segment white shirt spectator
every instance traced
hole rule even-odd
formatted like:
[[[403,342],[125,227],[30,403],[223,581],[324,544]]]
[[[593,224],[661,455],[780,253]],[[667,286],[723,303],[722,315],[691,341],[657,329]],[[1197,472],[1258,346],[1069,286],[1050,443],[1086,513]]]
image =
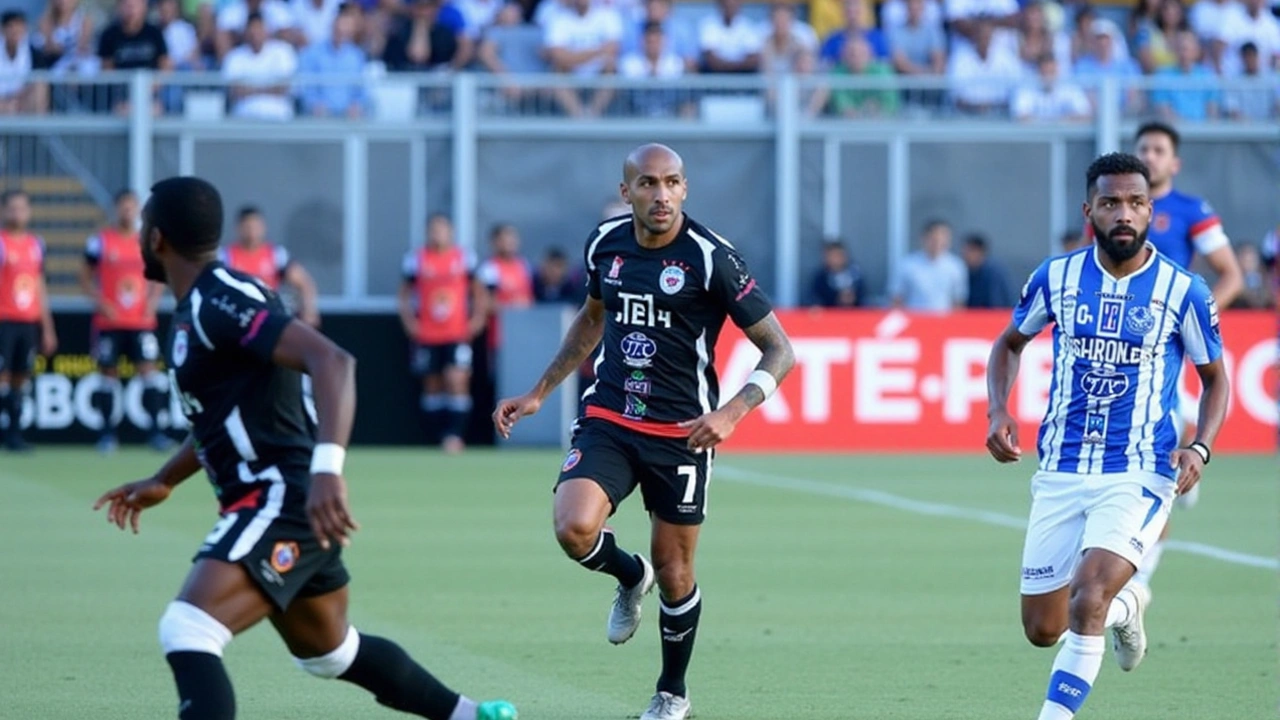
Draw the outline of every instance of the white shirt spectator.
[[[1222,61],[1223,74],[1230,77],[1241,75],[1240,47],[1249,41],[1257,46],[1262,67],[1271,68],[1275,60],[1275,56],[1280,53],[1280,22],[1264,7],[1257,18],[1250,16],[1243,6],[1237,6],[1234,10],[1226,13],[1222,27],[1220,40],[1226,44]]]
[[[908,16],[906,0],[888,0],[881,5],[881,25],[886,32],[906,25]],[[944,18],[942,6],[937,0],[926,0],[921,19],[921,25],[942,27]]]
[[[25,38],[16,49],[16,54],[11,57],[8,52],[4,42],[0,39],[0,99],[9,99],[22,92],[32,71],[32,61],[30,45]]]
[[[224,59],[222,73],[225,79],[234,83],[250,86],[270,86],[287,84],[297,68],[297,56],[292,46],[282,40],[267,39],[260,52],[256,53],[246,44],[231,50]],[[256,94],[239,99],[232,112],[235,116],[249,118],[275,120],[288,120],[294,116],[294,100],[290,95]]]
[[[1013,88],[1024,78],[1024,68],[1018,56],[1005,47],[996,45],[993,41],[985,61],[971,45],[956,48],[950,58],[947,71],[953,94],[956,99],[972,105],[1000,105],[1008,102]]]
[[[320,0],[319,7],[314,0],[293,0],[291,7],[294,25],[299,29],[308,45],[322,44],[330,41],[333,25],[342,0]],[[273,32],[269,21],[267,25],[269,34]]]
[[[538,4],[534,14],[534,23],[544,29],[548,28],[555,17],[563,13],[568,13],[573,14],[574,10],[569,6],[565,0],[542,0]]]
[[[1020,8],[1017,0],[945,0],[945,18],[950,21],[983,17],[1005,17],[1019,13]],[[1017,30],[1010,28],[998,27],[993,30],[992,47],[1004,46],[1016,54],[1018,50],[1019,34]],[[953,50],[971,46],[969,40],[954,32],[951,37]]]
[[[169,56],[175,65],[180,67],[184,64],[190,63],[198,53],[199,43],[196,31],[192,24],[182,19],[178,19],[171,22],[163,28],[164,37]]]
[[[561,48],[576,52],[597,48],[609,42],[620,43],[623,32],[621,17],[612,8],[592,6],[584,16],[576,11],[558,12],[552,16],[546,30],[545,43],[548,48]],[[599,75],[603,69],[604,58],[597,58],[574,69],[573,74],[587,77]]]
[[[268,35],[273,35],[282,30],[295,27],[295,19],[290,8],[280,0],[264,0],[259,11],[263,18]],[[249,15],[249,8],[243,0],[238,0],[218,11],[216,22],[218,31],[243,32]]]
[[[478,39],[482,34],[494,21],[499,11],[505,4],[505,0],[456,0],[452,2],[463,16],[465,23],[464,31],[467,36]]]
[[[669,50],[665,50],[656,62],[652,62],[642,54],[635,53],[624,56],[621,60],[619,66],[619,73],[623,78],[638,79],[650,78],[663,79],[672,79],[681,77],[684,73],[685,64],[679,56]]]
[[[761,52],[764,36],[767,31],[740,13],[736,15],[731,23],[726,26],[723,15],[716,12],[701,21],[698,32],[699,46],[703,52],[710,52],[727,62],[741,62],[752,54]]]
[[[1046,89],[1042,84],[1021,88],[1015,93],[1012,103],[1012,113],[1015,118],[1022,120],[1060,120],[1088,116],[1091,111],[1091,105],[1087,96],[1081,88],[1069,83],[1057,82],[1052,88]]]
[[[1189,22],[1192,28],[1202,40],[1216,40],[1220,38],[1224,24],[1228,15],[1238,10],[1241,5],[1235,0],[1198,0],[1189,9]]]
[[[903,307],[909,310],[942,313],[964,306],[968,293],[968,271],[962,260],[951,252],[945,252],[932,259],[922,251],[917,251],[905,258],[890,290],[893,297],[902,299]]]

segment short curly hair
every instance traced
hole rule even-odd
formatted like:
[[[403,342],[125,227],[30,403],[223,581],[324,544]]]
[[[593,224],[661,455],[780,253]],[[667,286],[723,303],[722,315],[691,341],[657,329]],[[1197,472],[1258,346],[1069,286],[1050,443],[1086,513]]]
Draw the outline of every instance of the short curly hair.
[[[1136,156],[1126,153],[1115,152],[1100,156],[1093,161],[1087,171],[1087,180],[1086,191],[1087,197],[1092,198],[1096,189],[1099,178],[1105,176],[1140,174],[1149,185],[1150,175],[1147,166]]]

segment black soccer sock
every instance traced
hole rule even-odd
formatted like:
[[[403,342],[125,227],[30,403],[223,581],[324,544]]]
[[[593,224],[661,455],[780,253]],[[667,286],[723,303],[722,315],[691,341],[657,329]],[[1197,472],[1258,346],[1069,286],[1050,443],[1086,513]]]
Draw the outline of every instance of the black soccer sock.
[[[116,388],[119,382],[114,379],[103,376],[99,379],[99,384],[92,394],[91,401],[91,406],[101,414],[103,421],[101,435],[105,436],[113,434],[117,430],[118,423],[115,419],[115,410]]]
[[[4,399],[4,409],[7,413],[9,421],[7,431],[7,437],[14,439],[21,437],[21,420],[23,404],[23,388],[11,386]]]
[[[359,648],[353,663],[339,679],[355,684],[373,693],[378,703],[393,709],[433,720],[449,720],[461,696],[448,688],[417,663],[399,646],[390,640],[361,633]]]
[[[447,396],[436,394],[424,394],[420,397],[420,409],[422,410],[428,439],[435,440],[442,436],[447,400]]]
[[[662,671],[656,687],[659,692],[667,692],[680,696],[686,696],[685,675],[692,656],[701,609],[701,598],[700,591],[695,584],[693,591],[683,599],[669,604],[665,598],[661,598],[659,623],[662,641]]]
[[[157,435],[161,433],[160,416],[167,404],[167,393],[160,381],[152,376],[144,377],[145,386],[142,395],[142,401],[143,407],[151,420],[150,435]]]
[[[618,547],[614,534],[611,530],[605,529],[601,533],[592,552],[577,560],[582,566],[590,570],[610,575],[616,578],[623,587],[630,588],[635,586],[643,580],[645,570],[636,556]]]
[[[236,712],[236,706],[234,692],[221,658],[213,654],[201,652],[182,651],[167,653],[166,658],[173,672],[177,686],[179,698],[178,716],[180,720],[234,720]]]
[[[450,395],[447,400],[447,407],[445,414],[444,437],[452,436],[461,438],[465,435],[472,405],[471,396],[463,395]]]

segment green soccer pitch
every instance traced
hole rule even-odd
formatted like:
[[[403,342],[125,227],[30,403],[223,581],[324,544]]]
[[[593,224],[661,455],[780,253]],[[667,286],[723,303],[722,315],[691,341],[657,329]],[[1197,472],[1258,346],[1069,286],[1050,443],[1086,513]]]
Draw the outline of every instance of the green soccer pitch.
[[[688,683],[696,714],[703,720],[1029,720],[1038,712],[1055,652],[1032,648],[1021,635],[1018,598],[1020,555],[1032,460],[1004,468],[980,456],[765,456],[725,453],[717,461],[697,573],[706,603]],[[551,531],[551,492],[561,453],[473,451],[455,458],[424,451],[355,449],[346,463],[354,511],[362,527],[346,557],[353,576],[352,621],[360,629],[394,638],[447,683],[477,699],[504,697],[519,705],[522,720],[610,720],[637,717],[652,693],[659,662],[656,597],[647,599],[643,629],[626,646],[611,647],[604,637],[613,581],[582,570],[560,554]],[[216,516],[212,493],[201,476],[190,479],[166,504],[144,513],[139,537],[120,532],[89,510],[93,499],[113,485],[151,473],[162,458],[137,450],[102,459],[88,450],[45,446],[30,458],[0,454],[0,718],[23,720],[174,718],[177,698],[156,640],[156,623]],[[1132,674],[1121,673],[1109,655],[1081,718],[1251,720],[1277,716],[1277,466],[1274,457],[1215,455],[1198,507],[1173,513],[1176,548],[1166,553],[1146,622],[1151,643],[1146,663]],[[310,720],[398,717],[351,685],[314,679],[296,668],[266,623],[233,642],[226,655],[243,719]],[[612,521],[623,547],[645,552],[648,524],[637,492]]]

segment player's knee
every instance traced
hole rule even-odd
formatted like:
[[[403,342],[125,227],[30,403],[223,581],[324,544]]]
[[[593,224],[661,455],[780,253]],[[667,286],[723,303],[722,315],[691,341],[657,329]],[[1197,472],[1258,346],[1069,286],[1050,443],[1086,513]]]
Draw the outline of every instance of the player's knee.
[[[166,654],[177,652],[197,652],[210,654],[221,657],[223,650],[232,638],[232,632],[225,626],[203,610],[187,602],[176,600],[169,604],[159,622],[159,638],[161,646]]]
[[[555,529],[556,539],[566,554],[573,559],[581,558],[591,553],[598,539],[601,529],[587,519],[576,517],[556,518]]]
[[[1069,611],[1072,621],[1078,625],[1083,626],[1102,622],[1105,618],[1108,604],[1111,599],[1107,596],[1105,587],[1100,583],[1086,583],[1072,588],[1069,601]]]
[[[692,565],[681,561],[671,562],[661,562],[655,561],[655,570],[657,582],[663,597],[675,599],[686,597],[693,589],[696,582]]]
[[[294,657],[295,663],[303,670],[314,676],[325,679],[335,679],[345,674],[355,661],[360,646],[360,636],[354,627],[349,627],[344,640],[337,648],[325,654],[316,657],[302,658]]]
[[[1051,647],[1057,644],[1067,629],[1065,623],[1050,623],[1038,617],[1024,622],[1024,632],[1029,642],[1034,646],[1044,648]]]

